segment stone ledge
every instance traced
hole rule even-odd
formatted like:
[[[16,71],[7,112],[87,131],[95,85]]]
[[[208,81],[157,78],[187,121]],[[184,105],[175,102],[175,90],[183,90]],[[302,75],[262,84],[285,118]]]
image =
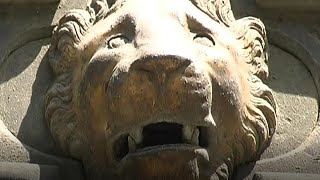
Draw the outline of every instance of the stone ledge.
[[[59,175],[59,171],[58,167],[54,166],[46,165],[31,164],[25,163],[2,162],[0,162],[0,179],[5,180],[53,180],[62,179]]]
[[[320,0],[256,0],[257,5],[262,8],[274,9],[278,9],[282,11],[305,11],[320,11]]]

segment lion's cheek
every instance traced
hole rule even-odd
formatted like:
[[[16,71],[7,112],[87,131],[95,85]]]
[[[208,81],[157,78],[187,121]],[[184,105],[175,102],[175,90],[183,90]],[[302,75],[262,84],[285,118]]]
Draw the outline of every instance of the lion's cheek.
[[[157,97],[157,91],[155,87],[151,84],[150,80],[147,75],[142,75],[138,73],[118,72],[120,73],[115,72],[111,78],[107,88],[106,89],[106,100],[108,103],[108,109],[112,117],[113,124],[112,126],[117,129],[122,125],[126,125],[134,123],[134,120],[139,119],[147,119],[159,108],[155,105],[159,103]]]

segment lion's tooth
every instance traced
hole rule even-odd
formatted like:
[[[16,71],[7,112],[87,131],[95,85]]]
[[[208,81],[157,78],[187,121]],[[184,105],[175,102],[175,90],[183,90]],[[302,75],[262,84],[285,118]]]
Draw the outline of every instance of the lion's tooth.
[[[194,145],[198,146],[199,144],[199,135],[200,133],[198,128],[195,128],[192,135],[191,144]]]
[[[137,128],[135,129],[128,134],[132,137],[136,144],[138,144],[142,143],[143,139],[142,130],[142,128]]]
[[[190,125],[185,125],[183,128],[183,136],[184,140],[186,140],[189,144],[191,141],[192,135],[195,128],[196,127],[188,126]]]
[[[129,152],[134,152],[135,151],[137,146],[134,140],[131,136],[128,136],[128,146]]]

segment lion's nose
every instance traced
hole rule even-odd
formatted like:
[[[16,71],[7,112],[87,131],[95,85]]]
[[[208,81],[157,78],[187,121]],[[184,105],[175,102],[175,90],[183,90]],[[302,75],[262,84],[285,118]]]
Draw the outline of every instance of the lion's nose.
[[[151,56],[146,56],[141,58],[133,63],[132,65],[136,70],[140,71],[144,71],[153,74],[166,74],[166,75],[178,70],[183,69],[190,65],[191,61],[190,59],[185,57],[174,55],[149,55]]]

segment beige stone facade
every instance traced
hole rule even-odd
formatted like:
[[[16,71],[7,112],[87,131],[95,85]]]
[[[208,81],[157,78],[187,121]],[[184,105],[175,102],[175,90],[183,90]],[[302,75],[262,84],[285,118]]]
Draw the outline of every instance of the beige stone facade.
[[[319,121],[320,65],[320,1],[314,0],[240,0],[230,0],[232,16],[227,9],[217,8],[219,3],[229,6],[227,1],[192,1],[194,6],[188,1],[152,0],[102,1],[87,9],[88,0],[16,0],[12,1],[0,0],[0,179],[103,179],[114,173],[122,179],[156,176],[174,169],[177,174],[171,176],[175,179],[208,179],[212,178],[247,179],[320,179],[320,134]],[[266,121],[260,122],[255,118],[247,120],[260,125],[250,125],[252,133],[238,131],[245,121],[227,121],[235,118],[236,114],[249,98],[244,89],[251,87],[248,79],[252,73],[273,91],[273,96],[268,96],[268,107],[276,112],[276,121],[272,120],[271,110],[260,109]],[[162,144],[187,144],[188,147],[163,146],[162,151],[156,148],[143,154],[145,146],[153,147],[156,140],[145,136],[155,136],[153,132],[163,129],[173,133],[171,137],[159,133],[162,139],[172,139]],[[248,56],[256,57],[255,62],[243,63],[233,59],[226,54],[244,54],[239,49],[244,43],[251,50]],[[108,58],[110,49],[113,57],[125,58],[110,72],[103,64],[95,65]],[[110,19],[118,14],[130,14],[131,19],[117,28],[108,24]],[[207,160],[198,161],[198,171],[182,167],[196,156]],[[122,139],[124,135],[129,150],[123,154]],[[244,20],[249,16],[255,17],[252,27]],[[242,35],[248,26],[255,30],[248,36]],[[216,66],[204,60],[213,57],[220,66]],[[191,78],[184,78],[185,74],[175,70],[185,68]],[[238,94],[228,97],[225,105],[222,93]],[[174,139],[176,131],[181,131],[181,140]],[[191,18],[190,22],[182,18],[186,11]],[[71,9],[80,9],[69,16],[65,16]],[[190,31],[195,42],[187,41]],[[237,35],[244,37],[244,41],[235,41]],[[254,138],[248,140],[241,138],[244,134]],[[110,15],[106,6],[110,6],[114,16]],[[108,26],[116,30],[110,30],[114,36],[109,36]],[[203,138],[204,128],[210,136]],[[241,141],[247,142],[241,147],[236,143]],[[212,174],[202,169],[215,169]],[[217,76],[222,70],[229,74]],[[66,95],[69,91],[73,93],[72,98]],[[231,156],[227,150],[237,152]],[[217,9],[207,8],[208,3]],[[218,51],[203,50],[209,47]],[[208,16],[198,15],[198,10]],[[175,166],[170,165],[169,161],[175,161]],[[176,26],[175,17],[181,25]],[[258,41],[250,40],[253,35]],[[232,164],[224,159],[232,159]],[[264,39],[264,26],[267,39]],[[105,97],[101,89],[107,92]],[[272,106],[272,97],[276,105]],[[216,24],[208,19],[215,19]],[[185,83],[180,83],[180,76]],[[217,93],[221,87],[222,94]],[[159,166],[153,169],[152,164]]]

